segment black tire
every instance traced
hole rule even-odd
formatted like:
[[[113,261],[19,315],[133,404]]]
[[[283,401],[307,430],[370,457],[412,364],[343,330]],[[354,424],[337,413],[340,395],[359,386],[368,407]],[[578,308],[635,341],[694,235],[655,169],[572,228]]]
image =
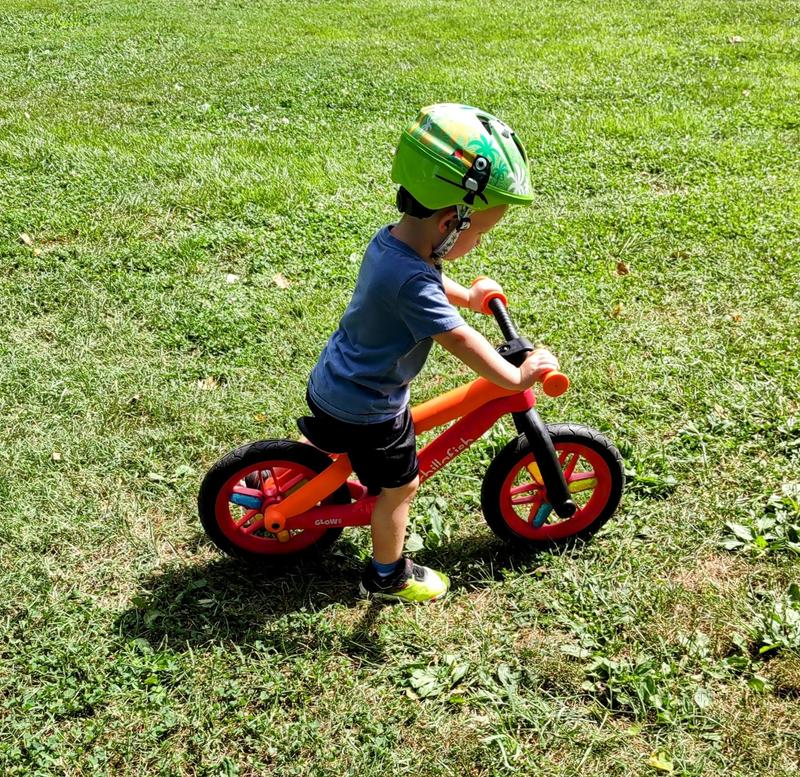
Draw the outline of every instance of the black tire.
[[[533,509],[546,511],[546,494],[534,476],[526,469],[534,462],[526,437],[521,435],[504,447],[487,468],[481,491],[481,505],[485,519],[492,530],[505,541],[532,549],[548,549],[563,548],[588,539],[606,523],[618,507],[624,487],[624,469],[622,459],[616,447],[599,432],[579,424],[552,424],[547,426],[557,454],[565,455],[564,466],[574,466],[572,490],[585,487],[572,495],[579,509],[570,519],[561,520],[553,512],[541,527],[534,527],[532,516]],[[577,461],[572,465],[573,458],[577,453]],[[527,482],[518,483],[520,477]]]
[[[231,556],[257,566],[281,564],[314,555],[330,547],[341,534],[342,528],[296,531],[289,543],[281,543],[262,527],[248,535],[246,528],[237,527],[227,496],[222,495],[223,490],[230,492],[233,484],[242,485],[246,478],[248,487],[254,485],[253,476],[264,477],[258,473],[269,472],[276,466],[281,473],[295,473],[296,477],[311,477],[331,465],[331,458],[309,445],[287,440],[264,440],[246,444],[227,454],[210,469],[203,480],[198,497],[198,510],[201,523],[208,536],[216,546]],[[350,502],[349,490],[344,484],[323,502],[327,504],[346,504]],[[278,503],[282,497],[276,497],[268,503]],[[235,505],[235,509],[246,511]]]

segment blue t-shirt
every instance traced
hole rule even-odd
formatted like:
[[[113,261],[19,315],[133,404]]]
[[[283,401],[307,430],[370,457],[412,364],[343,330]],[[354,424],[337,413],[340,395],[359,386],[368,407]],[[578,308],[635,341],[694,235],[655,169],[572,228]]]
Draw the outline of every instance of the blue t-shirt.
[[[355,291],[337,329],[329,339],[311,374],[308,387],[311,399],[332,416],[350,423],[370,424],[392,419],[403,412],[409,401],[409,383],[421,370],[432,346],[432,336],[462,326],[465,322],[447,299],[440,272],[424,260],[408,245],[392,236],[388,226],[381,229],[369,243],[362,262]]]

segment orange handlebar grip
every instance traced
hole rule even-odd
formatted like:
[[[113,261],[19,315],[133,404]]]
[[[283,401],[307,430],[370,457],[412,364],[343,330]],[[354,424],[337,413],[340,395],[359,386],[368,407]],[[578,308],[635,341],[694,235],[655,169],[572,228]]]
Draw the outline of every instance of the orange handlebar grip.
[[[567,391],[570,385],[569,378],[563,373],[554,370],[549,372],[542,377],[541,382],[544,393],[548,396],[552,397],[556,397],[560,396]]]
[[[503,305],[507,307],[508,303],[506,296],[501,292],[497,291],[488,292],[481,301],[481,312],[486,315],[491,315],[492,313],[489,307],[489,302],[494,299],[499,299],[502,301]],[[479,275],[473,280],[471,285],[473,286],[481,280],[487,279],[487,276]]]
[[[506,296],[502,292],[494,291],[486,294],[482,300],[481,305],[481,311],[486,315],[491,315],[492,311],[489,307],[489,302],[494,299],[500,299],[506,308],[508,304]]]

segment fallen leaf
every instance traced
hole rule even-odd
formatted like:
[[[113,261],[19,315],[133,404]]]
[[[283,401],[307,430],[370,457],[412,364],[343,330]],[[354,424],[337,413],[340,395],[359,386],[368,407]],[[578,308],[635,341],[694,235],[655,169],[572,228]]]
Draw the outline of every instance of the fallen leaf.
[[[282,289],[288,289],[291,284],[281,273],[278,273],[273,276],[272,280],[274,284],[278,287]]]
[[[197,385],[201,390],[209,391],[218,388],[218,382],[212,375],[203,379],[197,381]]]
[[[729,43],[734,45],[739,44],[744,42],[744,38],[741,37],[737,35],[736,35],[728,37],[728,41]]]
[[[63,455],[59,452],[53,452],[51,455],[52,460],[56,462],[61,461]]]
[[[674,769],[673,763],[670,757],[663,751],[660,751],[652,755],[648,761],[648,765],[660,771],[669,773],[673,773]]]
[[[259,423],[263,423],[267,421],[267,416],[263,413],[258,413],[254,416],[254,420]]]
[[[699,688],[695,693],[693,698],[696,705],[701,709],[705,709],[712,704],[712,695],[705,689]]]
[[[616,271],[617,275],[622,276],[630,274],[630,266],[621,260],[616,262]]]
[[[29,247],[33,247],[33,240],[28,234],[24,232],[19,235],[19,239],[21,243]]]
[[[736,323],[740,323],[742,320],[742,316],[739,312],[734,312],[729,315],[729,319],[733,322]]]
[[[405,544],[405,547],[407,551],[412,553],[421,550],[424,546],[424,542],[421,536],[417,532],[412,532],[409,536]]]
[[[618,318],[622,316],[623,312],[623,307],[621,303],[617,303],[614,307],[611,312],[612,317]]]

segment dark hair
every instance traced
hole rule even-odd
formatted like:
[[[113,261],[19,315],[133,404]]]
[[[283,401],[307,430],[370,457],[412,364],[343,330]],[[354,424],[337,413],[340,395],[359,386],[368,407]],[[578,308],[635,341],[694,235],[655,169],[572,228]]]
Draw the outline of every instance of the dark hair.
[[[427,208],[416,200],[403,186],[400,186],[397,193],[396,200],[396,205],[399,211],[416,218],[427,218],[435,214],[438,211]]]

